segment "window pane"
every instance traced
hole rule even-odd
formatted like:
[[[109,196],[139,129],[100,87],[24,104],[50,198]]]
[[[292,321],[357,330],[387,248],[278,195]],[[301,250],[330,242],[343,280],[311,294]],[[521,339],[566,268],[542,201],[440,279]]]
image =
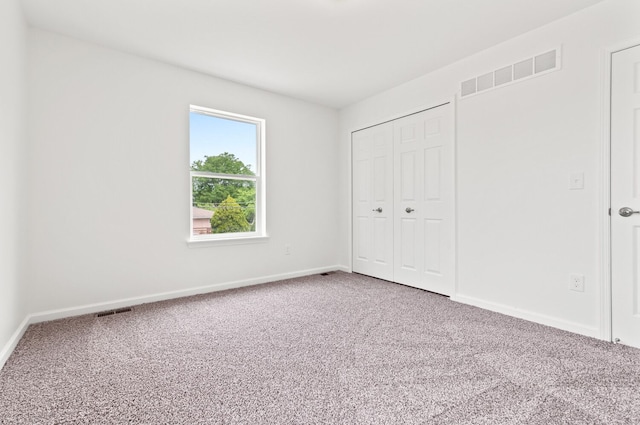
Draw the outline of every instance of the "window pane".
[[[190,159],[191,169],[195,171],[206,171],[219,173],[252,175],[256,174],[257,152],[257,125],[255,124],[212,116],[192,111],[190,115]]]
[[[254,181],[201,177],[192,177],[193,235],[228,233],[251,232],[256,230],[255,216],[256,206],[256,187]]]

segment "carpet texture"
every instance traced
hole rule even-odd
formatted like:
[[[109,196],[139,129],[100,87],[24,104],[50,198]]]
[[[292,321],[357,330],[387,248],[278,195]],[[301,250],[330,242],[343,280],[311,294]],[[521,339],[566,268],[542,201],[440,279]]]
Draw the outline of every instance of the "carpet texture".
[[[0,423],[5,424],[465,424],[572,424],[640,424],[640,350],[611,344],[457,303],[442,296],[354,274],[334,273],[138,306],[133,311],[100,318],[90,315],[32,325],[0,373]]]

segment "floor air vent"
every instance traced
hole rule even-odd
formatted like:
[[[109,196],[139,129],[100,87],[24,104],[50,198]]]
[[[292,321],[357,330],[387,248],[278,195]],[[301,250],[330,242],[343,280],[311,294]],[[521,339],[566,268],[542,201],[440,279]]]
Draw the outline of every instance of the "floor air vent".
[[[462,82],[460,86],[460,97],[464,98],[518,82],[555,71],[559,70],[561,66],[561,48],[558,47],[554,49],[497,69]]]
[[[325,272],[319,274],[322,276],[328,276],[335,273],[336,272],[330,271],[332,272]]]
[[[132,311],[132,308],[128,307],[124,308],[122,308],[118,309],[105,311],[97,313],[95,317],[101,317],[113,315]]]

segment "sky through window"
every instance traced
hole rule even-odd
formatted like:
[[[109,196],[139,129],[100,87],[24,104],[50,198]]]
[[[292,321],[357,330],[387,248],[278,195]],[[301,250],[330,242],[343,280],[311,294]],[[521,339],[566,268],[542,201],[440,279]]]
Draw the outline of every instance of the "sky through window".
[[[196,160],[204,160],[205,156],[215,156],[225,152],[232,153],[254,172],[256,171],[256,134],[257,128],[255,124],[216,117],[195,112],[190,112],[190,165]]]

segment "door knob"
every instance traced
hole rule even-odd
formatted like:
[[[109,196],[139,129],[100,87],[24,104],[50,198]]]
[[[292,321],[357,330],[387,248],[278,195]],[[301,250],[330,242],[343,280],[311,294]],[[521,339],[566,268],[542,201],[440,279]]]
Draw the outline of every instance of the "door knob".
[[[412,213],[410,212],[416,211],[412,208],[408,207],[404,210],[408,213]]]
[[[629,217],[633,214],[636,213],[640,213],[640,211],[635,211],[631,208],[627,207],[623,207],[619,209],[619,215],[625,217]]]
[[[382,213],[383,209],[380,207],[377,208],[372,210],[372,211],[380,213]]]

